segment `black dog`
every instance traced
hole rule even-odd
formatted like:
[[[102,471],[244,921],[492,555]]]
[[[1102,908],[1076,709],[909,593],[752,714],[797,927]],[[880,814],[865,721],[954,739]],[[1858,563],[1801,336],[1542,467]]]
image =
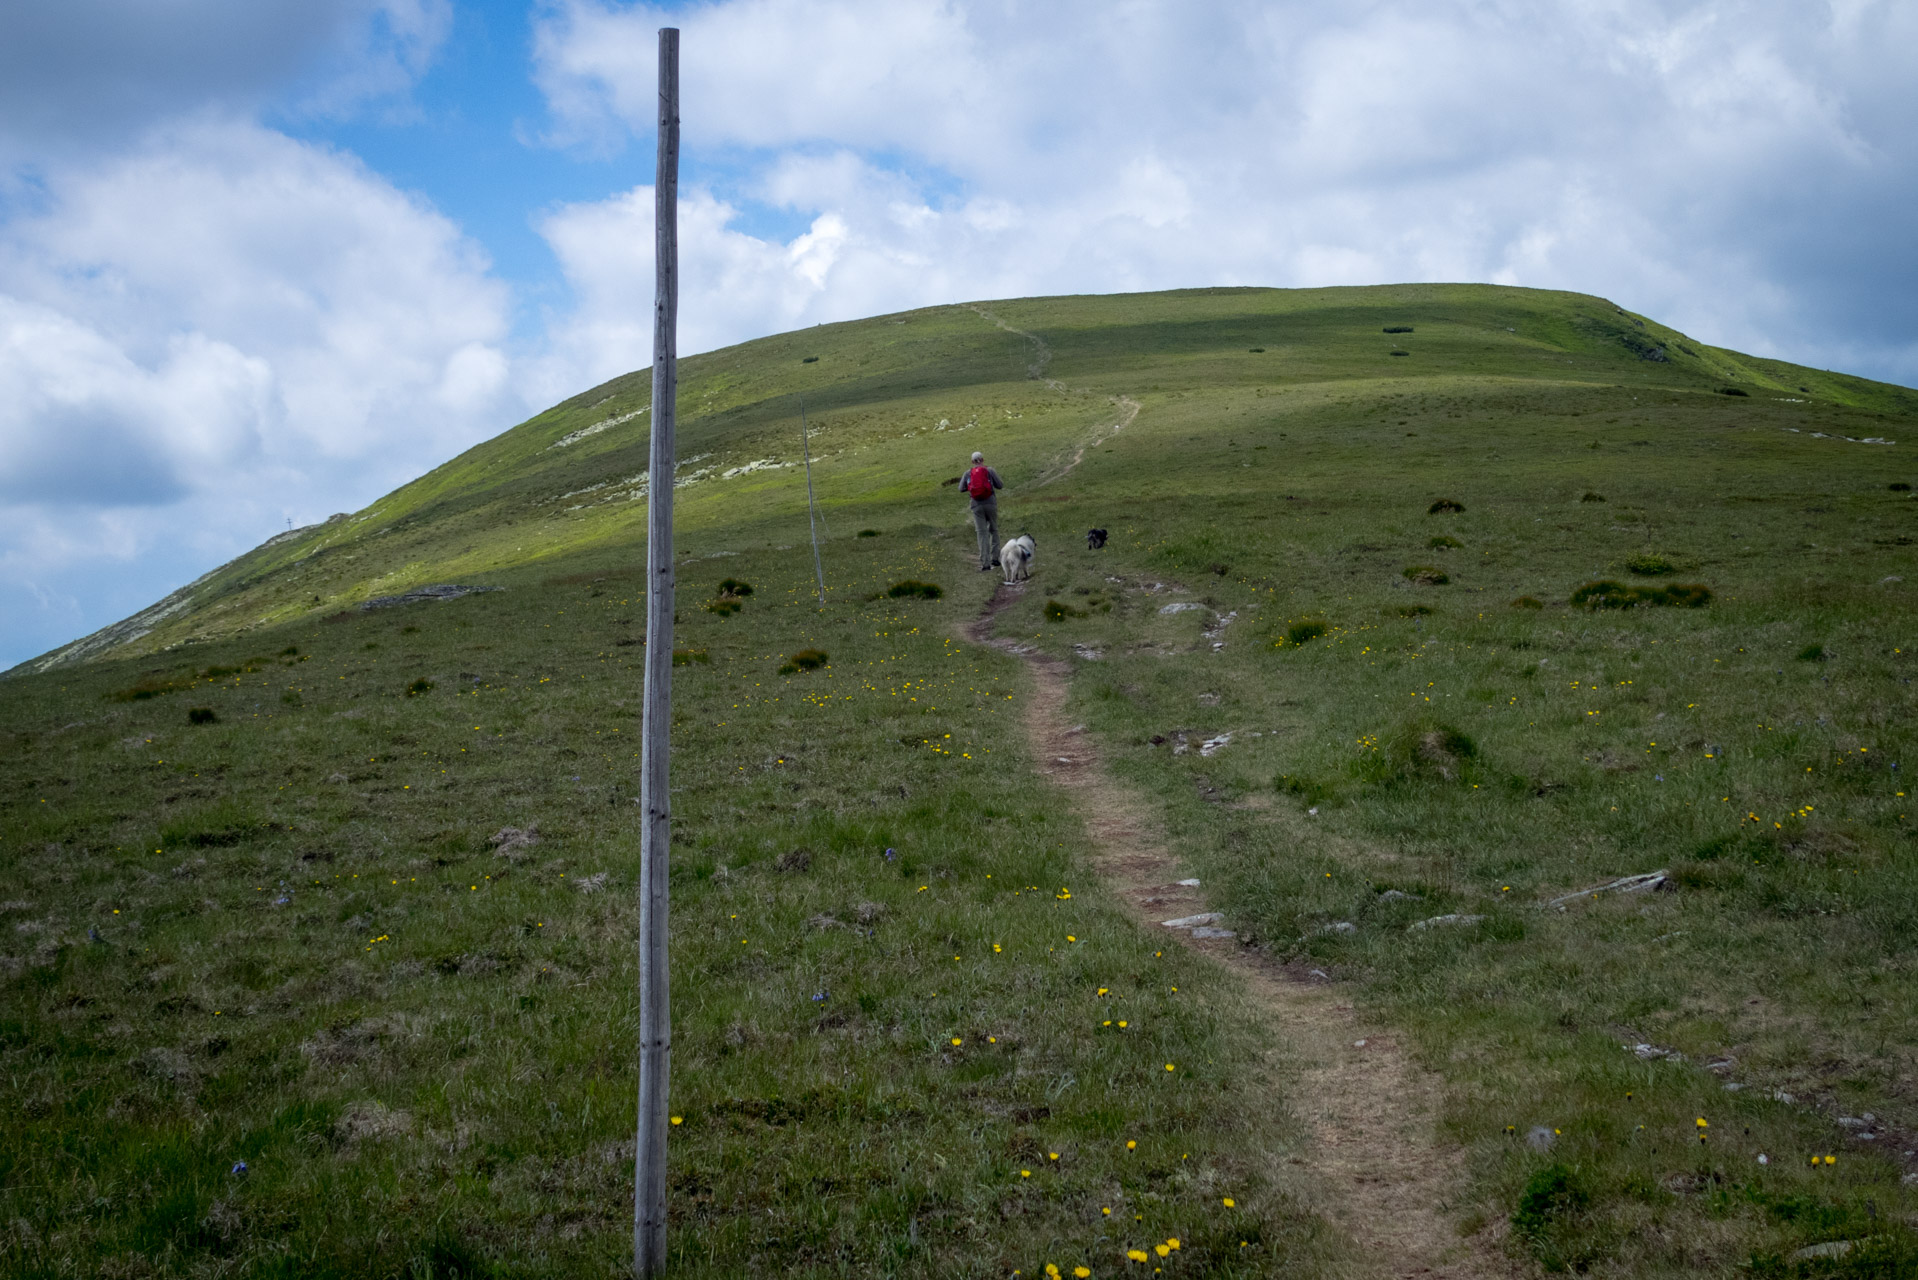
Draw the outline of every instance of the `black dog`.
[[[1086,536],[1088,549],[1095,550],[1103,548],[1107,540],[1107,530],[1099,528],[1094,528],[1089,530]]]

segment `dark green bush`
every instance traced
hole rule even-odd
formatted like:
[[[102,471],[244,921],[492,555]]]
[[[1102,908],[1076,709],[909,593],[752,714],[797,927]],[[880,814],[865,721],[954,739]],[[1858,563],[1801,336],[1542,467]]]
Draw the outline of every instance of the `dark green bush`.
[[[1527,1246],[1546,1271],[1582,1270],[1594,1259],[1588,1243],[1579,1239],[1592,1202],[1592,1194],[1576,1171],[1558,1162],[1538,1171],[1523,1189],[1511,1221],[1514,1235]]]
[[[716,588],[716,595],[720,596],[747,597],[755,593],[752,584],[729,577],[720,582]]]
[[[1822,644],[1815,643],[1806,647],[1797,654],[1797,660],[1806,662],[1825,661],[1828,656]]]
[[[1750,393],[1742,389],[1729,387],[1720,389],[1720,394],[1737,397],[1748,397]]]
[[[1410,333],[1415,331],[1413,326],[1388,326],[1383,328],[1382,332],[1389,334],[1393,334]]]
[[[1054,599],[1048,599],[1043,607],[1042,612],[1047,619],[1056,622],[1071,618],[1088,616],[1086,611],[1065,604]]]
[[[936,584],[919,580],[907,579],[893,584],[887,591],[888,596],[894,598],[912,598],[937,599],[943,597],[943,589]]]
[[[188,724],[199,725],[217,723],[220,718],[212,707],[196,707],[188,709]]]
[[[781,674],[790,674],[818,669],[827,665],[829,660],[828,655],[825,651],[814,648],[808,648],[792,654],[787,662],[778,669]]]
[[[1510,602],[1511,607],[1520,609],[1541,610],[1545,607],[1543,602],[1532,596],[1527,595],[1516,598]]]
[[[1608,501],[1604,496],[1594,491],[1587,491],[1581,495],[1580,501],[1583,503],[1602,503]]]
[[[1889,484],[1888,489],[1895,492],[1905,492],[1910,491],[1912,486],[1906,482],[1893,482]]]
[[[1643,587],[1631,586],[1611,580],[1599,580],[1584,584],[1571,593],[1570,602],[1573,606],[1591,609],[1626,608],[1645,606],[1701,607],[1709,603],[1714,594],[1704,584],[1675,584],[1665,587]]]
[[[1625,564],[1630,573],[1641,576],[1657,576],[1675,572],[1677,567],[1673,562],[1662,556],[1648,553],[1632,557]]]
[[[1428,514],[1453,513],[1462,513],[1465,509],[1464,505],[1455,500],[1447,498],[1441,498],[1433,502],[1428,508]]]
[[[703,606],[706,610],[722,617],[728,617],[744,608],[742,602],[736,598],[723,596],[707,602]]]
[[[1435,610],[1429,606],[1422,604],[1414,604],[1401,607],[1397,610],[1399,616],[1409,618],[1416,618],[1421,616],[1434,614]]]
[[[1431,538],[1428,542],[1428,547],[1434,549],[1446,549],[1461,548],[1464,544],[1458,539],[1449,535],[1439,535]]]
[[[1291,623],[1285,634],[1285,642],[1294,646],[1302,645],[1327,633],[1328,627],[1324,619],[1308,618]]]
[[[421,696],[435,689],[435,684],[432,680],[422,677],[411,683],[405,692],[407,697]]]
[[[1406,566],[1402,571],[1402,576],[1415,583],[1423,585],[1442,585],[1449,582],[1449,576],[1440,567],[1427,565]]]
[[[856,537],[863,538],[877,537],[880,536],[880,531],[875,529],[862,529],[857,532]]]

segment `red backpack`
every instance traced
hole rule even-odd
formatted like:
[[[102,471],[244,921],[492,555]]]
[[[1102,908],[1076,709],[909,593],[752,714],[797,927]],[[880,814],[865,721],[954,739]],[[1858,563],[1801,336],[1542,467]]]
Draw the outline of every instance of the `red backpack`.
[[[972,468],[969,472],[966,480],[965,487],[970,496],[976,500],[982,500],[991,496],[994,490],[989,470],[986,466],[980,465]]]

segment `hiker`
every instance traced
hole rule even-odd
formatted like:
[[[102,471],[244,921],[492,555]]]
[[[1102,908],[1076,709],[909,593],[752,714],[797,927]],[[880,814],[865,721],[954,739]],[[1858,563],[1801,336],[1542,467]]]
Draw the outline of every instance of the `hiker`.
[[[986,572],[1000,565],[996,494],[1004,485],[996,470],[984,464],[983,454],[976,451],[971,456],[971,467],[959,480],[960,485],[969,497],[971,517],[977,534],[979,554],[979,571]]]

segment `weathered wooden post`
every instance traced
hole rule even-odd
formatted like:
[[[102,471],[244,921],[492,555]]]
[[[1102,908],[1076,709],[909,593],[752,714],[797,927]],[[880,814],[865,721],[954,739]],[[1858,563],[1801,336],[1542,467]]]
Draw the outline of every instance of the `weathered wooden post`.
[[[634,1220],[634,1271],[644,1280],[664,1275],[666,1264],[666,1174],[670,1032],[668,945],[668,890],[670,826],[669,768],[674,597],[673,505],[675,457],[677,264],[677,184],[679,141],[679,30],[665,27],[658,32],[658,117],[655,228],[656,283],[647,546],[647,612],[642,723],[642,805],[644,813],[641,854],[639,940],[639,1069]]]

